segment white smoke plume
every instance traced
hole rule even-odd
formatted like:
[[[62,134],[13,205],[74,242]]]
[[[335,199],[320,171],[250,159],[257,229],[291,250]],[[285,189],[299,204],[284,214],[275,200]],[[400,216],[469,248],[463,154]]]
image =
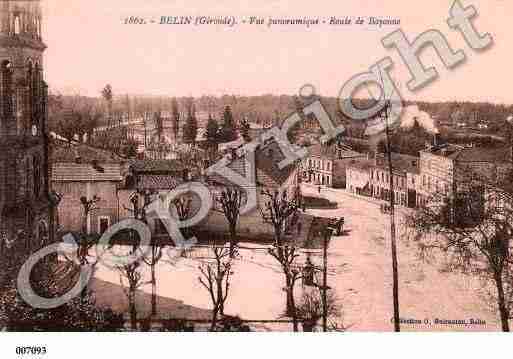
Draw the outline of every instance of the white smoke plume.
[[[436,122],[427,112],[420,111],[417,105],[412,105],[405,108],[401,117],[401,127],[409,129],[414,126],[415,121],[428,132],[434,134],[438,134],[439,132]]]

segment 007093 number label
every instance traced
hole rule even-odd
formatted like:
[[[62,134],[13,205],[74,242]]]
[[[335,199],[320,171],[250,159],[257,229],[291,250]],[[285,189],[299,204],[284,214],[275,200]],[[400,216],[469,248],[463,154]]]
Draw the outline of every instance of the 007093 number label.
[[[37,355],[44,355],[48,352],[46,346],[17,346],[16,349],[16,354],[21,356],[26,355],[34,356]]]

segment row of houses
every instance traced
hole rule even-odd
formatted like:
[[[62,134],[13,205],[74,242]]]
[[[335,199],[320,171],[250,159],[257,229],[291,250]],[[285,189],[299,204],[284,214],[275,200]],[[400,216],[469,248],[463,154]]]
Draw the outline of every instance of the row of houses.
[[[228,180],[216,175],[208,176],[203,172],[191,172],[192,165],[180,160],[127,160],[109,152],[80,143],[72,144],[54,140],[51,153],[52,163],[51,180],[53,189],[61,199],[57,214],[58,229],[60,233],[85,231],[91,234],[102,234],[112,225],[127,218],[137,217],[137,208],[141,209],[184,182],[193,181],[200,181],[209,187],[213,199],[226,188],[233,185]],[[240,217],[238,228],[238,233],[249,240],[268,241],[273,239],[273,227],[263,221],[260,209],[267,203],[268,199],[262,193],[263,189],[282,192],[286,190],[289,199],[298,199],[300,195],[300,168],[296,163],[279,170],[278,164],[284,157],[277,143],[272,140],[258,146],[255,153],[256,165],[254,169],[255,184],[257,196],[257,209]],[[302,243],[317,242],[313,237],[321,237],[320,227],[321,219],[301,213],[294,228],[294,238]],[[229,232],[228,224],[223,214],[214,209],[208,215],[195,229],[199,232],[225,235]],[[231,151],[229,167],[246,177],[244,151]],[[154,238],[169,236],[158,219],[150,219],[156,223],[148,223]],[[85,214],[82,198],[88,201],[94,199],[95,203],[94,210]]]
[[[352,161],[347,165],[346,176],[347,181],[346,189],[353,194],[369,196],[383,200],[389,200],[392,193],[390,188],[391,180],[393,181],[393,193],[396,204],[412,208],[424,205],[435,194],[448,195],[457,191],[458,182],[465,176],[472,173],[495,182],[501,179],[508,179],[512,170],[512,153],[510,147],[494,148],[479,148],[448,144],[434,144],[419,152],[419,157],[412,156],[396,153],[391,153],[391,167],[387,156],[378,153],[371,159],[361,159]]]

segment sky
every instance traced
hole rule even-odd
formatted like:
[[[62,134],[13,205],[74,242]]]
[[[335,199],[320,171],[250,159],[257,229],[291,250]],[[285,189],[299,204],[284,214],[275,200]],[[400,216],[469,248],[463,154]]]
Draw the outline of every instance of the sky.
[[[513,57],[513,28],[511,21],[513,2],[506,0],[462,0],[463,6],[474,5],[479,15],[473,22],[480,33],[491,33],[495,44],[482,53],[471,50],[458,32],[450,29],[446,22],[452,1],[446,0],[415,1],[399,0],[308,0],[218,0],[214,2],[200,0],[42,0],[44,16],[43,36],[48,48],[45,54],[46,78],[53,90],[97,97],[105,84],[110,83],[117,94],[144,94],[180,96],[223,95],[297,94],[303,85],[312,84],[320,95],[337,96],[344,83],[354,75],[365,71],[383,57],[390,56],[395,63],[391,73],[404,99],[432,101],[456,100],[483,101],[513,104],[513,95],[508,80],[513,79],[511,68]],[[465,51],[468,61],[452,70],[446,70],[432,49],[423,50],[421,57],[427,65],[436,65],[440,78],[414,94],[405,87],[410,76],[398,53],[381,45],[381,39],[399,27],[404,31],[410,40],[426,30],[437,29],[447,37],[453,49]],[[123,25],[123,19],[128,16],[139,16],[158,19],[162,16],[198,16],[233,16],[240,20],[252,16],[267,18],[371,16],[401,19],[401,26],[327,26],[268,26],[241,25],[233,27],[220,26],[136,25]]]

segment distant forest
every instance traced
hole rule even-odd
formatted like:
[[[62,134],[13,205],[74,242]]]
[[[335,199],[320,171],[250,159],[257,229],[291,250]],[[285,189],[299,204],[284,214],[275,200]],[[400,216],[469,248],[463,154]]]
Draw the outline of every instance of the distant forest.
[[[85,122],[85,127],[95,127],[105,123],[106,114],[109,108],[114,118],[122,116],[138,117],[147,112],[171,111],[173,97],[156,97],[124,95],[116,94],[113,88],[110,101],[100,95],[96,98],[80,96],[70,96],[51,93],[49,97],[50,128],[59,129],[58,125],[64,121],[69,122],[71,117],[75,117],[75,121]],[[210,96],[203,96],[192,99],[197,110],[211,114],[213,118],[220,119],[226,106],[230,106],[234,118],[237,122],[244,118],[250,122],[264,124],[277,124],[290,114],[306,103],[296,96],[284,95],[243,96],[227,95],[218,97]],[[487,133],[503,135],[507,117],[513,114],[513,105],[507,105],[487,103],[457,102],[405,102],[404,106],[417,105],[421,111],[425,111],[440,122],[455,122],[471,118],[475,120],[488,122]],[[340,111],[335,97],[322,97],[321,101],[334,121],[344,123],[348,129],[347,136],[359,138],[363,136],[363,127],[347,118]],[[180,97],[176,99],[180,112],[185,111],[186,103],[191,101],[191,97]],[[355,105],[362,107],[369,106],[369,100],[356,100]]]

